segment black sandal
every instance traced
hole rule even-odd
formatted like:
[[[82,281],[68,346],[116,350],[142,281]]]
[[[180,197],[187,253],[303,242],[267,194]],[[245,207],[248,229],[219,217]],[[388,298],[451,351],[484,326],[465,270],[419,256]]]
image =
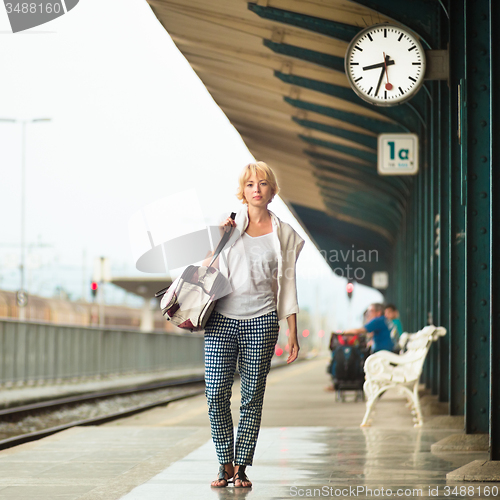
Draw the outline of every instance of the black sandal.
[[[225,484],[213,485],[210,486],[213,488],[220,488],[227,487],[230,481],[228,480],[230,479],[229,474],[225,469],[225,468],[224,464],[220,464],[218,472],[218,476],[216,480],[214,481],[225,481]]]
[[[239,466],[238,470],[234,476],[233,481],[235,489],[236,488],[251,488],[252,484],[245,486],[243,486],[243,482],[251,482],[247,476],[245,472],[245,470],[246,466]],[[240,482],[240,486],[236,486],[236,482],[238,479]]]

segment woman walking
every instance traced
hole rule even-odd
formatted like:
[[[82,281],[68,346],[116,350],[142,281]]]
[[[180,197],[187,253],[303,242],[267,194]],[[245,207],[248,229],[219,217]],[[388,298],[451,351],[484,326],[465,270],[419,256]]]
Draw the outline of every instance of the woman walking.
[[[246,165],[240,175],[237,196],[244,205],[233,220],[229,218],[223,222],[224,230],[237,230],[216,263],[229,280],[233,291],[218,301],[205,329],[205,368],[206,393],[212,436],[220,465],[217,479],[211,483],[211,487],[226,487],[230,479],[234,477],[234,487],[252,487],[252,484],[245,473],[246,466],[252,465],[253,457],[260,426],[266,380],[278,335],[279,320],[287,318],[289,330],[289,356],[286,363],[291,363],[297,358],[299,350],[296,315],[298,310],[295,274],[295,264],[305,241],[287,224],[280,221],[267,207],[279,190],[274,172],[263,161]],[[237,361],[241,380],[241,397],[240,416],[235,444],[230,406],[231,393]]]

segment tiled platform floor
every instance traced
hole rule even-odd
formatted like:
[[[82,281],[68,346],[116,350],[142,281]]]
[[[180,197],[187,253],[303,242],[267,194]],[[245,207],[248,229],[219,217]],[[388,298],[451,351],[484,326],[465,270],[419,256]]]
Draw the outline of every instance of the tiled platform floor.
[[[429,488],[440,488],[440,499],[445,497],[445,473],[463,463],[464,457],[452,459],[433,456],[430,452],[430,444],[446,434],[442,431],[408,430],[403,431],[370,429],[311,427],[262,428],[254,467],[248,468],[248,473],[254,484],[252,490],[235,489],[232,485],[223,489],[210,489],[207,484],[207,478],[213,476],[213,447],[210,441],[124,496],[122,500],[163,500],[167,497],[177,499],[185,498],[198,499],[244,497],[259,499],[277,499],[307,496],[307,490],[317,491],[316,496],[329,498],[354,496],[358,498],[389,497],[386,490],[391,488],[392,496],[397,496],[398,490],[410,492],[409,497],[420,496],[429,498]],[[369,488],[376,493],[369,494],[365,488]],[[381,494],[383,488],[386,494]]]
[[[133,500],[201,499],[239,497],[270,499],[301,497],[334,498],[352,496],[359,498],[390,498],[386,491],[391,488],[392,496],[430,498],[429,487],[441,498],[459,498],[446,490],[446,473],[476,459],[487,459],[487,453],[457,453],[437,456],[430,452],[431,444],[457,431],[432,425],[432,419],[421,429],[415,429],[404,400],[398,395],[386,395],[380,402],[374,415],[372,428],[359,428],[364,411],[364,403],[335,403],[333,394],[322,390],[329,381],[325,373],[326,360],[314,360],[296,364],[270,372],[261,432],[253,466],[247,471],[255,486],[251,490],[234,488],[210,489],[210,482],[216,475],[217,463],[209,429],[204,396],[195,397],[102,426],[71,429],[45,439],[0,452],[0,499]],[[484,498],[484,485],[466,484],[477,489],[466,498]],[[235,419],[238,411],[238,389],[235,385],[233,401]]]

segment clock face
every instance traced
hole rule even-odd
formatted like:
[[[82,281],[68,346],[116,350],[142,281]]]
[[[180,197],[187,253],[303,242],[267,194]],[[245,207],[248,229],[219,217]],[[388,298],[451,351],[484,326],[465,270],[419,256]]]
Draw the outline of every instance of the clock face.
[[[352,40],[347,50],[345,61],[346,74],[353,89],[359,97],[372,104],[380,106],[390,106],[400,104],[413,97],[420,88],[423,82],[425,70],[425,53],[420,43],[412,33],[405,29],[394,25],[382,24],[364,29]]]

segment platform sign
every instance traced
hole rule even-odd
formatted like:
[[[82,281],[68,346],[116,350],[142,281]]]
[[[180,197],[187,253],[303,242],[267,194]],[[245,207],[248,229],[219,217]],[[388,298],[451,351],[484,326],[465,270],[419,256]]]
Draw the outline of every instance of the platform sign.
[[[372,275],[372,287],[381,290],[387,289],[389,285],[389,276],[387,272],[374,272]]]
[[[416,175],[418,172],[418,154],[419,144],[417,134],[380,134],[378,137],[378,152],[377,150],[378,161],[377,168],[379,175]]]

